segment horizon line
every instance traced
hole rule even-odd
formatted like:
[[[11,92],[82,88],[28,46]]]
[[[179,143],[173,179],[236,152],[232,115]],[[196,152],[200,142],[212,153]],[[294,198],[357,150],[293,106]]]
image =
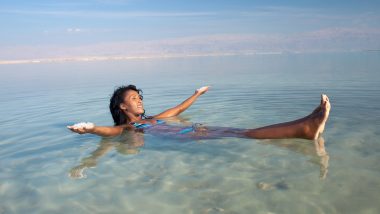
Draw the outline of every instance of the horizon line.
[[[177,58],[205,57],[213,57],[238,56],[261,55],[271,55],[294,54],[302,54],[325,53],[343,53],[366,52],[376,52],[380,51],[380,50],[355,50],[343,51],[332,50],[328,51],[269,51],[261,52],[255,51],[233,52],[227,52],[215,53],[211,52],[207,53],[200,53],[178,54],[164,54],[144,55],[140,55],[131,56],[125,55],[103,56],[86,56],[64,57],[56,57],[48,58],[30,59],[8,60],[0,60],[0,65],[26,64],[52,63],[75,62],[85,62],[108,61],[136,60],[154,59]]]

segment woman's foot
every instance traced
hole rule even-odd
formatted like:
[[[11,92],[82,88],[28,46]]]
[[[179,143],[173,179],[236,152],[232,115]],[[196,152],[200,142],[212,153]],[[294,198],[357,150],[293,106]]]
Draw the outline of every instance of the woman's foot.
[[[300,138],[312,140],[317,139],[320,134],[324,132],[325,124],[328,118],[330,109],[330,103],[328,97],[322,93],[321,98],[321,104],[309,115],[303,118],[296,120],[288,122],[271,125],[254,129],[249,129],[241,134],[245,137],[257,139],[275,139],[296,138]]]
[[[305,138],[310,139],[314,139],[314,140],[318,138],[320,134],[322,134],[325,128],[325,124],[329,116],[329,114],[331,107],[329,100],[329,99],[326,94],[322,94],[321,97],[321,104],[307,117],[306,117],[304,122],[306,123],[305,130]]]

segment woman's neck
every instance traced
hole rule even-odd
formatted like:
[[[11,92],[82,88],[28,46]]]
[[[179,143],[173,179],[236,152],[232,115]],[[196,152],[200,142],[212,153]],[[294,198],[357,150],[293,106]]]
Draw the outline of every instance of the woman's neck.
[[[127,113],[127,115],[126,113],[128,119],[128,123],[135,122],[142,120],[142,119],[141,115],[135,115]]]

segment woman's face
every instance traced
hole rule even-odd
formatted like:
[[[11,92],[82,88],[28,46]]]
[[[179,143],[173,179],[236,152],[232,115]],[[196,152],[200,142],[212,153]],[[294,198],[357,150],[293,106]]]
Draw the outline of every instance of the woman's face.
[[[139,93],[133,90],[128,90],[124,98],[124,102],[120,105],[121,109],[125,110],[130,113],[136,115],[140,115],[144,113],[144,109],[143,102]]]

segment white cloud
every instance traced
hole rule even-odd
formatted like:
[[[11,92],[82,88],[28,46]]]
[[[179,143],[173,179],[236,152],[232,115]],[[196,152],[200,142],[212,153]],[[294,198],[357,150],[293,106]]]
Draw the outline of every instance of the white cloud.
[[[76,33],[83,32],[83,29],[77,28],[68,28],[67,27],[66,32],[71,33]]]

